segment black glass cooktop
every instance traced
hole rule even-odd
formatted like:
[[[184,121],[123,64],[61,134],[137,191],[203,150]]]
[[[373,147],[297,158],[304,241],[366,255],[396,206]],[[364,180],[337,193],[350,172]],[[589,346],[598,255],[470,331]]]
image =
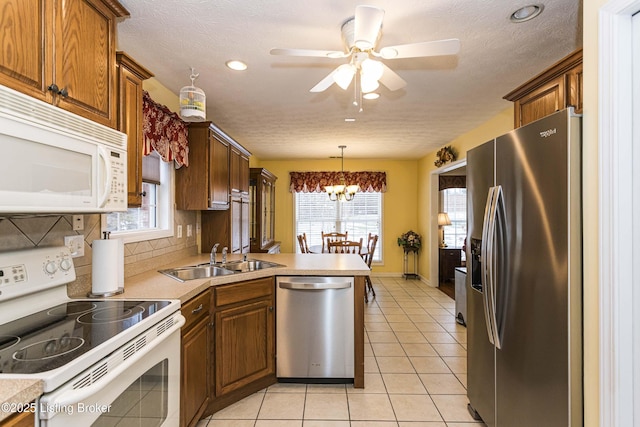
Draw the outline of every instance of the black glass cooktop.
[[[44,372],[58,368],[107,341],[121,332],[137,324],[170,304],[169,301],[88,300],[76,300],[61,304],[2,325],[0,325],[0,373],[22,373],[26,374]]]

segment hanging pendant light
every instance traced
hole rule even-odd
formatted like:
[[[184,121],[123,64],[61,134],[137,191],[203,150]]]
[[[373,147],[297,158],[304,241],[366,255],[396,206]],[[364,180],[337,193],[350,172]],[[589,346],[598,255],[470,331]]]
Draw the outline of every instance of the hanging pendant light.
[[[201,122],[206,120],[206,97],[204,91],[194,85],[194,81],[199,75],[194,72],[194,68],[191,68],[191,73],[190,77],[192,85],[183,87],[180,91],[180,116],[184,121],[191,122]]]
[[[325,186],[325,190],[327,193],[331,201],[336,201],[340,200],[345,201],[351,201],[359,189],[359,185],[347,185],[345,181],[344,174],[344,149],[347,147],[344,145],[337,147],[341,149],[341,166],[340,183],[336,185]]]

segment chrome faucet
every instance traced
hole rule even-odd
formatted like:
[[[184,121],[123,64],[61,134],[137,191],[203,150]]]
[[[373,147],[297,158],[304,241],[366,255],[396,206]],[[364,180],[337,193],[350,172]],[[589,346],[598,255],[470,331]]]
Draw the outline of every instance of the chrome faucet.
[[[222,250],[222,262],[223,264],[227,262],[227,259],[228,247],[224,246]]]
[[[214,244],[211,250],[210,259],[210,264],[212,265],[216,263],[216,253],[219,246],[219,243],[215,243],[217,244]]]
[[[248,257],[248,255],[245,251],[245,253],[243,253],[243,261],[246,262]]]

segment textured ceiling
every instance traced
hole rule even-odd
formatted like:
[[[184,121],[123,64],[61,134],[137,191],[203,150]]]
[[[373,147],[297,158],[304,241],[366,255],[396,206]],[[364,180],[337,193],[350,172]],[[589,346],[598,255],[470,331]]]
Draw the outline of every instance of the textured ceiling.
[[[359,112],[352,106],[353,96],[352,86],[346,92],[334,85],[323,93],[309,93],[312,87],[346,59],[270,56],[271,48],[296,48],[330,50],[343,50],[340,27],[361,2],[348,0],[297,1],[289,0],[119,0],[132,14],[118,25],[118,49],[125,51],[153,73],[160,82],[176,94],[189,83],[190,66],[200,75],[195,84],[206,92],[208,117],[260,159],[321,158],[339,154],[338,145],[347,145],[344,158],[373,158],[406,159],[421,157],[476,127],[511,105],[501,97],[582,45],[581,4],[580,0],[543,0],[544,11],[537,19],[515,25],[508,20],[516,8],[532,3],[524,0],[377,0],[369,3],[385,10],[382,33],[378,47],[451,38],[460,38],[461,51],[455,56],[388,60],[383,61],[408,82],[406,88],[392,92],[381,86],[379,100],[364,102],[364,112]],[[238,73],[225,67],[228,59],[241,59],[248,63],[248,70]],[[354,117],[356,122],[344,122],[347,117]]]

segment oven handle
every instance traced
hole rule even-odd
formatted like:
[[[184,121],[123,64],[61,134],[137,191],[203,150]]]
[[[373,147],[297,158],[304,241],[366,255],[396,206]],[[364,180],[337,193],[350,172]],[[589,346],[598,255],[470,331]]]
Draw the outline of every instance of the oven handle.
[[[95,394],[107,386],[113,378],[118,376],[132,364],[143,357],[165,340],[163,339],[155,339],[141,351],[136,353],[127,359],[127,363],[121,363],[96,383],[90,386],[80,389],[65,392],[50,402],[47,403],[48,407],[58,407],[76,404],[82,401],[88,397]],[[168,336],[179,331],[181,327],[185,324],[185,318],[181,315],[177,315],[177,321],[165,332]]]

